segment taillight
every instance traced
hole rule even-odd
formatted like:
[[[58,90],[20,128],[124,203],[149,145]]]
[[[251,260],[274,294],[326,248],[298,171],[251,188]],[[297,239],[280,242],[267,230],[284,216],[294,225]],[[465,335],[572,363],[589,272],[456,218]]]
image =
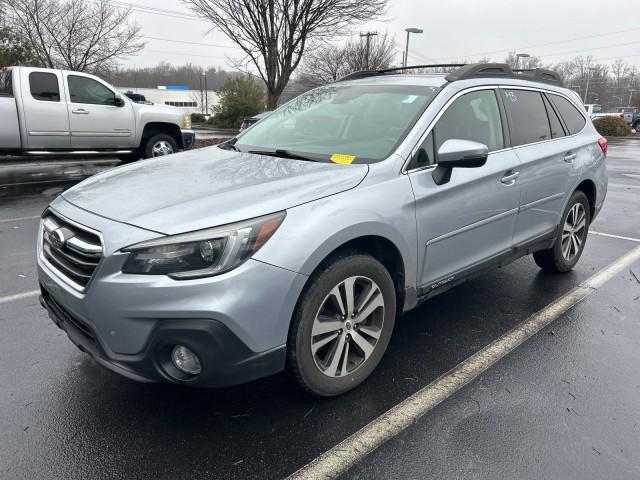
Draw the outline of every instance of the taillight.
[[[598,139],[598,145],[599,145],[605,157],[606,157],[608,148],[608,143],[606,138],[602,137]]]

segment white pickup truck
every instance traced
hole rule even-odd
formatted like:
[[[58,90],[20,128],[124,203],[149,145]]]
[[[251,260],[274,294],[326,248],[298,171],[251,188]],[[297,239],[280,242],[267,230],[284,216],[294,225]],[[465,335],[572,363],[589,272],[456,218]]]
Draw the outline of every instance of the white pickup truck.
[[[133,161],[142,157],[147,158],[170,154],[182,149],[189,149],[193,145],[194,137],[189,114],[171,106],[139,104],[117,93],[116,89],[96,76],[78,72],[28,67],[5,67],[0,70],[0,154],[32,155],[55,154],[103,154],[116,156],[124,161]]]
[[[597,104],[585,104],[584,106],[590,118],[593,120],[604,117],[618,117],[624,119],[624,113],[616,112],[611,112],[603,113],[601,105]]]

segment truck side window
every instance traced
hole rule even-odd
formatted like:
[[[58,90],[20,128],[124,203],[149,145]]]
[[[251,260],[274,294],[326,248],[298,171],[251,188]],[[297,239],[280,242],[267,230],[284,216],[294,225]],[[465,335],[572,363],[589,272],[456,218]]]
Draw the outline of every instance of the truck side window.
[[[13,97],[12,84],[12,75],[11,70],[4,70],[0,69],[0,96]]]
[[[70,75],[67,78],[71,102],[76,103],[104,105],[115,105],[115,93],[100,83],[90,78],[80,76]]]
[[[58,78],[55,74],[42,72],[32,72],[29,76],[30,90],[32,97],[37,100],[43,101],[60,102],[60,94]]]

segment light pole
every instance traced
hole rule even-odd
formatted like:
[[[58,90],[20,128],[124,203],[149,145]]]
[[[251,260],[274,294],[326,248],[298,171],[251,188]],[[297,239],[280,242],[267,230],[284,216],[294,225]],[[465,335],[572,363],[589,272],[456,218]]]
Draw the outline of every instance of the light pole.
[[[516,53],[516,58],[515,69],[517,70],[519,66],[519,62],[520,58],[529,58],[530,56],[530,54],[526,53]]]
[[[638,90],[630,89],[629,92],[628,107],[631,107],[631,104],[633,93],[637,91]]]
[[[406,41],[405,52],[403,64],[403,67],[406,67],[408,62],[409,37],[411,33],[419,34],[423,33],[423,29],[413,28],[408,28],[404,30],[407,32]]]

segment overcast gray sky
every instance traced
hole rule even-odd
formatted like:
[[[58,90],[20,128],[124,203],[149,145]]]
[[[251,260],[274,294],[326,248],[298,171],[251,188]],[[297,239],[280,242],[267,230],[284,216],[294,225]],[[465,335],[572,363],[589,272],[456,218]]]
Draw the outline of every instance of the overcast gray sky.
[[[580,55],[591,55],[598,61],[609,64],[621,56],[628,64],[640,66],[640,9],[636,3],[595,0],[536,0],[523,1],[501,0],[390,0],[386,21],[355,27],[351,34],[356,35],[361,31],[371,30],[388,33],[395,37],[398,48],[398,64],[405,40],[404,29],[408,27],[423,28],[424,34],[411,36],[409,64],[441,62],[458,59],[472,60],[487,56],[497,61],[502,61],[510,49],[541,56],[545,63],[556,63]],[[151,66],[163,61],[175,64],[193,63],[197,65],[230,68],[225,56],[240,56],[240,52],[221,32],[209,32],[210,24],[198,19],[178,0],[123,0],[134,5],[133,17],[142,27],[147,46],[141,54],[124,62],[126,66]]]

